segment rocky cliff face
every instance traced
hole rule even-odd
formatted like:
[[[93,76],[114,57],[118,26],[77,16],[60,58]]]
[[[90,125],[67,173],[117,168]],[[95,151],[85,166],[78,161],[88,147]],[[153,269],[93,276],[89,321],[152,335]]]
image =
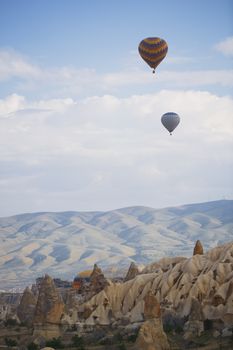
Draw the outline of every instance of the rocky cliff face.
[[[165,258],[155,263],[149,265],[139,274],[123,283],[114,283],[106,280],[100,268],[95,264],[91,277],[91,281],[88,280],[86,291],[94,293],[87,301],[74,289],[66,289],[64,295],[64,303],[52,279],[47,275],[41,280],[37,303],[35,295],[27,288],[24,293],[17,311],[21,321],[31,323],[33,318],[34,331],[32,339],[48,339],[60,337],[65,330],[74,325],[83,329],[97,329],[103,325],[111,325],[110,329],[122,329],[126,331],[136,329],[140,326],[139,336],[135,345],[135,350],[148,350],[169,349],[165,335],[163,331],[162,320],[172,320],[173,324],[181,324],[184,330],[184,337],[188,342],[194,336],[199,336],[204,329],[206,324],[210,324],[214,334],[225,334],[231,332],[233,321],[233,242],[217,247],[204,254],[196,254],[189,258],[178,257],[174,258]],[[178,319],[179,323],[175,323]]]
[[[35,309],[37,303],[37,299],[28,286],[24,291],[24,292],[19,305],[17,309],[17,314],[19,318],[20,321],[27,324],[28,325],[32,325],[34,317]]]
[[[189,258],[169,258],[150,265],[145,269],[143,274],[140,274],[133,279],[121,284],[118,283],[109,285],[83,305],[81,306],[88,311],[86,323],[94,325],[96,321],[101,324],[109,324],[126,318],[130,323],[143,321],[144,305],[144,298],[150,289],[156,297],[162,308],[163,312],[169,313],[175,317],[183,318],[189,316],[191,311],[194,300],[198,301],[203,318],[202,323],[205,319],[214,321],[220,320],[224,326],[233,325],[233,243],[229,243],[222,246],[217,247],[202,255],[197,254]]]
[[[47,323],[54,324],[59,324],[62,315],[64,311],[64,304],[61,297],[58,292],[55,286],[52,278],[47,275],[45,275],[40,287],[38,299],[35,310],[34,324],[43,324]]]

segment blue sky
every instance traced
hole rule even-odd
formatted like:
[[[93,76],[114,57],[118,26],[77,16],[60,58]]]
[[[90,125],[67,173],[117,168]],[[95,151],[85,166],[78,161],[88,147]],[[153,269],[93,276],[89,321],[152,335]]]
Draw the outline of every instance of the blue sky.
[[[44,69],[50,69],[66,67],[77,69],[91,69],[100,74],[112,72],[129,71],[136,69],[147,69],[143,62],[138,59],[137,46],[142,38],[153,35],[165,38],[169,45],[169,52],[167,61],[159,69],[180,71],[209,69],[220,70],[226,68],[230,69],[232,65],[232,57],[223,54],[214,49],[216,44],[221,42],[232,35],[232,20],[233,6],[232,1],[178,1],[119,1],[115,2],[103,1],[71,1],[57,0],[32,2],[28,1],[1,0],[0,25],[1,36],[0,41],[0,48],[7,50],[13,50],[24,57],[27,61]],[[4,81],[4,86],[0,86],[0,92],[4,95],[11,93],[14,86],[23,79],[19,76],[15,76],[8,81]],[[44,87],[40,94],[44,97],[56,97],[58,92],[51,88],[48,92]],[[129,89],[121,90],[122,95],[141,92],[138,86],[134,85]],[[213,92],[224,93],[230,92],[227,88],[221,90],[215,85],[209,87]],[[152,88],[157,89],[163,87],[158,85]],[[166,87],[172,84],[166,81]],[[150,85],[147,91],[151,91]]]
[[[124,60],[131,50],[135,50],[139,41],[143,38],[154,33],[158,36],[166,38],[171,54],[175,55],[177,53],[202,58],[208,54],[213,54],[212,49],[214,45],[232,35],[232,19],[233,5],[231,0],[225,0],[187,1],[183,0],[169,1],[109,1],[101,0],[97,1],[53,0],[29,1],[1,0],[1,47],[11,47],[27,55],[36,61],[40,60],[45,64],[72,65],[78,68],[91,67],[104,70],[115,68],[122,69],[124,65]]]
[[[131,205],[145,205],[158,207],[225,198],[232,198],[232,161],[233,107],[232,96],[233,74],[232,64],[233,52],[233,1],[178,1],[108,1],[50,0],[32,1],[0,0],[0,153],[0,196],[5,199],[0,206],[0,216],[43,210],[104,210]],[[155,76],[138,54],[138,43],[147,36],[163,37],[169,45],[168,55],[157,69]],[[170,110],[177,112],[181,118],[181,124],[172,138],[161,128],[160,115]]]

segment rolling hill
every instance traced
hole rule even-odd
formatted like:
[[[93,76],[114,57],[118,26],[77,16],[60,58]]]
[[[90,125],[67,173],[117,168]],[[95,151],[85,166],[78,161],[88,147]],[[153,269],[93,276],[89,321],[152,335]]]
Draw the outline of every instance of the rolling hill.
[[[22,287],[34,281],[36,277],[48,273],[53,276],[69,279],[73,279],[77,272],[92,267],[96,262],[102,269],[124,271],[133,260],[140,265],[144,265],[160,259],[165,256],[191,256],[196,239],[200,239],[206,251],[222,243],[233,241],[233,200],[221,200],[217,201],[160,209],[156,209],[138,206],[119,209],[106,212],[46,212],[17,215],[0,219],[0,235],[1,239],[0,256],[0,289],[4,289],[16,287]]]

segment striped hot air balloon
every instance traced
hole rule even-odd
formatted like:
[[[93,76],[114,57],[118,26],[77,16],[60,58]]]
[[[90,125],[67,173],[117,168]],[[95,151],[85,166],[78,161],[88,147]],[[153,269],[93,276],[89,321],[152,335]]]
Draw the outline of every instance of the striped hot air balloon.
[[[153,73],[155,73],[155,69],[165,57],[167,53],[168,49],[168,46],[165,40],[162,39],[157,37],[150,37],[142,40],[139,45],[138,49],[141,56],[144,61],[152,68],[153,68]]]

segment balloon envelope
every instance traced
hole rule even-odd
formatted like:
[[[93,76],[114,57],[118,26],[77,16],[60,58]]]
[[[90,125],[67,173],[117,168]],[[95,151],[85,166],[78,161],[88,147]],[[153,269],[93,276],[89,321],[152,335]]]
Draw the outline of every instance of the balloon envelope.
[[[165,113],[161,118],[161,121],[164,126],[170,133],[171,134],[173,130],[177,127],[180,122],[180,118],[179,115],[173,112],[167,112],[169,113]]]
[[[138,49],[140,54],[142,58],[149,66],[155,70],[155,69],[165,57],[167,53],[168,49],[168,46],[165,40],[157,37],[150,37],[142,40],[139,45]]]

